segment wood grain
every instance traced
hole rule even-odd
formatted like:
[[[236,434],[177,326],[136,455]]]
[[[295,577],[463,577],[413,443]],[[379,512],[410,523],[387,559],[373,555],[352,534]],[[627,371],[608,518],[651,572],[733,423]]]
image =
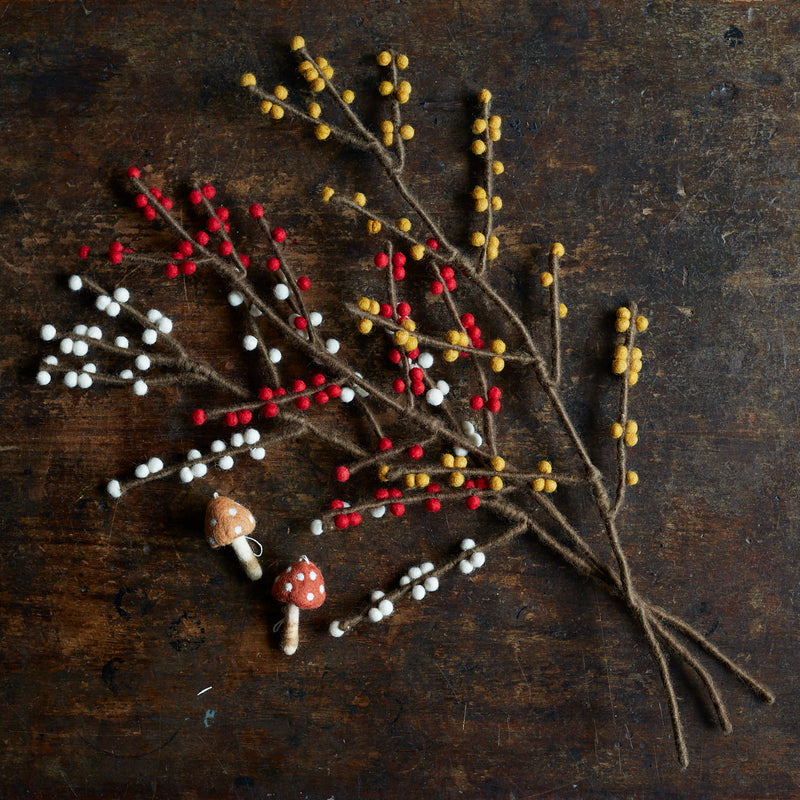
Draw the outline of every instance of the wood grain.
[[[798,364],[797,62],[800,15],[789,3],[374,2],[83,3],[10,3],[0,10],[0,261],[3,320],[0,354],[0,793],[3,797],[516,798],[790,798],[800,793],[800,685],[797,678]],[[153,454],[178,456],[192,445],[184,414],[196,398],[173,389],[134,402],[125,394],[35,386],[41,322],[70,326],[91,314],[63,285],[84,242],[100,253],[112,238],[144,250],[164,244],[131,209],[120,178],[129,162],[148,168],[153,185],[181,188],[194,176],[214,179],[243,231],[246,204],[260,199],[290,232],[296,262],[315,279],[314,300],[335,320],[335,301],[368,287],[373,243],[314,199],[323,182],[387,202],[390,196],[359,158],[333,145],[320,146],[298,125],[264,122],[235,83],[247,69],[266,81],[294,81],[286,41],[300,31],[350,80],[367,117],[375,111],[372,56],[388,43],[409,53],[415,139],[409,153],[418,191],[457,240],[468,234],[470,97],[487,85],[504,120],[501,237],[496,283],[528,315],[542,313],[536,275],[550,241],[564,241],[565,361],[569,405],[599,457],[611,465],[604,429],[611,407],[608,328],[618,301],[635,300],[651,315],[642,377],[632,407],[642,433],[632,464],[642,477],[622,518],[626,546],[641,591],[692,623],[776,690],[777,705],[765,708],[719,671],[735,733],[722,737],[689,677],[675,672],[692,756],[688,772],[677,768],[659,678],[641,636],[622,608],[528,540],[517,541],[472,577],[447,580],[436,597],[400,608],[394,621],[333,641],[325,626],[420,559],[447,557],[472,523],[458,509],[311,541],[304,526],[331,492],[336,455],[319,446],[288,448],[213,482],[155,484],[114,503],[101,492],[104,481]],[[189,282],[183,290],[141,270],[123,279],[138,295],[167,309],[193,346],[232,374],[243,368],[231,340],[230,314],[210,281]],[[266,589],[281,564],[312,548],[333,592],[329,604],[304,620],[301,648],[291,660],[281,655],[272,627],[281,614]],[[210,551],[202,537],[203,506],[214,487],[249,505],[259,521],[267,582],[250,586],[230,553]],[[502,419],[510,449],[541,440],[542,403],[522,385]],[[113,284],[124,277],[99,261],[95,274]],[[564,443],[547,437],[550,456]]]

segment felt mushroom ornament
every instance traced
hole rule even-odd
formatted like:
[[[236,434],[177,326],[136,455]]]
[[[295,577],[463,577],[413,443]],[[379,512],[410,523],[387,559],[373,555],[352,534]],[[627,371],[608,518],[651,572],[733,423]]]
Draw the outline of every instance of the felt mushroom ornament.
[[[255,527],[255,519],[248,509],[231,499],[215,493],[213,499],[207,504],[205,520],[205,533],[210,546],[215,549],[230,544],[250,579],[254,581],[262,578],[262,569],[247,540],[248,535],[252,533]]]
[[[300,610],[316,609],[322,605],[326,596],[323,576],[318,567],[304,555],[299,560],[280,573],[274,583],[272,590],[273,597],[280,602],[285,604],[282,649],[287,656],[296,653],[299,641],[299,622]]]

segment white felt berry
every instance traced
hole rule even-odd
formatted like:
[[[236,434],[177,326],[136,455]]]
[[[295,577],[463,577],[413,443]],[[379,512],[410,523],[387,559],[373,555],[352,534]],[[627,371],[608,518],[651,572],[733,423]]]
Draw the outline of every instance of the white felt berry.
[[[239,432],[235,432],[237,433],[232,434],[230,441],[232,447],[237,447],[235,448],[241,447],[244,443],[244,436]]]
[[[427,391],[426,395],[426,399],[429,405],[436,407],[441,405],[444,400],[444,395],[437,387],[432,387]]]
[[[37,373],[36,379],[38,384],[42,386],[48,385],[51,381],[51,377],[50,373],[44,370],[42,370]]]
[[[437,388],[441,391],[443,395],[447,395],[450,390],[450,384],[443,380],[438,380],[436,383]]]
[[[86,363],[83,368],[83,372],[95,374],[97,371],[97,366],[93,363]]]
[[[412,598],[416,600],[422,600],[426,595],[426,590],[424,586],[418,584],[412,587],[411,594]]]
[[[250,450],[250,456],[255,460],[263,460],[266,454],[266,450],[262,447],[257,447]]]
[[[78,376],[77,372],[73,371],[68,371],[64,376],[63,381],[65,385],[69,388],[76,388],[78,381]]]
[[[195,449],[191,449],[187,454],[187,460],[196,460],[201,458],[201,454],[199,450]]]
[[[466,538],[461,541],[460,545],[461,551],[465,551],[473,549],[475,546],[475,541],[470,538]]]
[[[130,299],[130,292],[126,288],[122,287],[118,287],[114,292],[113,296],[115,300],[119,303],[127,303]]]
[[[69,277],[68,285],[71,291],[79,291],[83,287],[83,283],[81,278],[77,275],[73,275]]]
[[[172,332],[173,328],[173,323],[171,319],[165,316],[160,320],[158,322],[158,329],[161,333],[168,334]]]
[[[121,490],[121,486],[118,480],[114,479],[108,482],[106,488],[107,492],[111,497],[115,498],[119,498],[122,494]]]
[[[466,435],[470,435],[475,432],[475,428],[473,423],[467,419],[462,422],[462,430]]]
[[[147,394],[148,390],[148,386],[145,381],[139,379],[134,382],[133,387],[134,393],[138,396],[143,396]]]
[[[412,566],[408,571],[408,576],[413,580],[420,578],[423,574],[421,569],[416,566]]]
[[[194,476],[192,470],[188,467],[182,467],[179,473],[179,477],[182,483],[189,483],[193,480]]]
[[[312,311],[309,315],[309,321],[313,327],[318,327],[323,321],[322,314],[316,311]]]
[[[232,457],[228,455],[221,457],[217,463],[219,468],[225,470],[230,470],[234,465],[234,461]]]
[[[438,578],[434,576],[430,576],[424,580],[424,588],[429,592],[434,592],[438,590],[439,586],[439,582]]]
[[[85,372],[81,372],[78,376],[78,387],[84,389],[90,388],[93,382],[91,375]]]
[[[358,393],[360,397],[364,398],[369,397],[369,393],[360,386],[356,386],[354,390]],[[363,375],[357,371],[353,373],[360,378],[363,378]]]
[[[88,338],[98,340],[102,340],[102,333],[101,329],[97,326],[92,326],[88,328],[87,333]]]
[[[352,388],[348,387],[343,387],[341,391],[340,398],[341,402],[346,403],[350,403],[355,398],[355,394]]]
[[[227,448],[224,442],[220,440],[213,440],[210,446],[210,450],[215,453],[222,452]]]
[[[382,613],[377,607],[373,607],[369,610],[368,614],[370,621],[375,622],[380,622],[383,618],[384,615]]]
[[[129,346],[129,340],[124,336],[120,335],[115,338],[114,342],[115,346],[116,346],[122,349],[127,349]]]
[[[255,318],[262,316],[263,312],[255,305],[251,305],[249,309],[250,315]]]
[[[380,610],[384,617],[392,614],[394,610],[394,606],[392,602],[387,599],[383,599],[378,604],[378,609]]]
[[[154,345],[157,342],[158,334],[156,330],[151,328],[148,328],[143,331],[142,336],[142,342],[147,345],[150,346]]]
[[[331,637],[338,638],[344,635],[344,631],[340,626],[340,620],[334,620],[330,625],[329,630]]]
[[[134,362],[137,369],[141,371],[146,371],[150,368],[151,364],[151,360],[146,354],[141,354],[135,358],[135,362]]]
[[[425,351],[425,352],[420,353],[417,359],[417,363],[421,368],[425,369],[429,369],[434,363],[434,359],[433,355],[429,352]]]
[[[96,308],[101,312],[105,311],[109,304],[112,302],[110,297],[106,295],[99,295],[96,299],[95,304]]]
[[[163,316],[162,312],[154,308],[148,309],[147,316],[148,320],[153,324],[156,324]]]
[[[370,513],[373,518],[379,519],[384,516],[386,511],[386,507],[382,505],[376,508],[370,509]]]
[[[240,306],[243,302],[244,298],[240,293],[234,291],[229,293],[228,298],[228,302],[232,307],[236,307]]]
[[[481,447],[483,442],[482,436],[476,432],[469,436],[471,442],[477,447]]]
[[[59,346],[60,351],[66,355],[71,354],[73,349],[74,343],[72,339],[68,337],[66,337],[60,341]]]
[[[244,442],[247,444],[254,444],[260,440],[260,433],[257,429],[253,428],[247,428],[244,433]]]
[[[290,296],[290,291],[287,285],[283,283],[279,283],[274,286],[273,293],[276,299],[280,301],[285,301]]]
[[[58,364],[58,360],[56,356],[52,355],[47,355],[44,359],[44,363],[54,366]]]
[[[276,364],[280,362],[282,358],[282,354],[280,350],[276,348],[271,348],[268,353],[270,361],[274,364]]]
[[[147,463],[148,468],[151,473],[154,474],[162,470],[164,466],[163,462],[160,458],[156,457],[151,457]]]
[[[256,349],[258,345],[258,341],[256,337],[252,335],[245,335],[242,341],[243,348],[247,351],[252,351]]]
[[[373,603],[376,603],[385,596],[384,592],[380,590],[373,590],[371,593],[370,598]]]
[[[408,585],[411,581],[410,577],[407,575],[403,575],[399,580],[399,584],[400,586],[404,586]]]
[[[455,447],[454,450],[454,455],[458,457],[464,457],[468,455],[468,451],[465,449],[461,447]]]
[[[193,475],[198,478],[202,478],[207,474],[208,468],[205,463],[198,463],[192,465],[191,470]]]
[[[128,369],[124,369],[119,373],[119,377],[124,380],[128,381],[133,378],[133,374],[132,370]]]
[[[425,562],[420,565],[420,570],[422,574],[426,574],[433,571],[434,567],[433,563],[429,562]]]
[[[486,559],[485,554],[481,551],[477,551],[470,556],[470,562],[474,568],[478,568],[482,567],[485,563]]]
[[[333,355],[337,354],[340,349],[340,342],[333,338],[329,338],[331,339],[326,340],[325,345],[327,352]]]
[[[324,529],[323,524],[321,519],[315,519],[311,521],[310,528],[312,535],[318,536],[322,534]]]
[[[120,314],[121,308],[120,304],[115,301],[111,301],[107,306],[105,310],[109,317],[116,317]]]
[[[79,324],[74,326],[73,333],[78,336],[84,336],[87,334],[88,328],[85,324]]]
[[[465,559],[459,562],[459,567],[460,571],[464,574],[470,574],[474,569],[474,568],[470,561]]]
[[[149,476],[150,471],[146,462],[141,464],[137,465],[134,472],[135,476],[140,479],[143,479]]]
[[[88,352],[89,346],[84,340],[79,340],[74,343],[73,348],[73,354],[78,357],[84,357]]]

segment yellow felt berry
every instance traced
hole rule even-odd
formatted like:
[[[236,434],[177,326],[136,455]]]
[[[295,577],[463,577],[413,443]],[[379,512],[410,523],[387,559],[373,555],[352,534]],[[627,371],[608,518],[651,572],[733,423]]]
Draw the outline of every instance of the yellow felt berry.
[[[485,212],[489,206],[489,202],[487,198],[480,198],[475,201],[474,207],[477,212]]]
[[[505,168],[501,161],[494,161],[492,164],[492,170],[494,175],[499,175],[503,173]]]
[[[460,336],[460,332],[453,330],[449,330],[446,335],[446,340],[449,344],[454,345],[459,344]]]
[[[627,331],[630,327],[630,320],[622,317],[617,317],[615,324],[615,328],[617,332],[623,333]]]
[[[430,483],[430,476],[426,473],[420,473],[416,475],[415,485],[419,488],[426,488]]]
[[[324,68],[328,66],[329,62],[324,57],[320,56],[316,58],[315,57],[315,62],[319,68],[323,69]]]
[[[369,311],[371,300],[365,296],[361,296],[357,302],[358,308],[363,311]]]
[[[368,319],[361,319],[358,323],[358,331],[363,334],[369,334],[372,330],[373,326],[373,322]]]
[[[394,132],[394,123],[390,120],[385,120],[380,123],[380,128],[381,132],[385,134]]]
[[[495,142],[500,140],[502,135],[500,128],[489,128],[489,136],[491,140]]]
[[[401,137],[405,140],[411,140],[413,137],[415,132],[413,126],[405,124],[400,127],[400,133]]]
[[[315,135],[318,140],[324,140],[329,137],[331,132],[329,127],[326,124],[322,123],[317,125],[315,129]]]
[[[329,80],[333,79],[334,73],[333,67],[326,66],[322,68],[323,75]]]
[[[320,77],[318,77],[310,82],[310,87],[313,92],[320,92],[324,90],[325,86],[325,81]]]
[[[470,241],[473,246],[479,247],[484,245],[485,241],[485,235],[481,232],[474,232],[470,238]]]
[[[447,349],[443,351],[442,357],[445,361],[449,363],[455,362],[459,357],[459,352],[455,350]]]
[[[390,64],[392,59],[391,54],[387,51],[382,51],[377,55],[376,60],[379,65],[385,67]]]
[[[381,225],[380,221],[371,219],[367,221],[367,231],[371,234],[375,234],[379,233],[381,229]]]
[[[273,92],[274,96],[280,100],[286,100],[288,97],[288,90],[283,85],[279,85],[275,87]]]
[[[623,434],[623,426],[618,422],[616,422],[611,425],[610,430],[610,434],[612,438],[617,439],[621,438]]]
[[[499,253],[498,248],[490,246],[487,249],[487,259],[492,260],[496,259]]]
[[[448,481],[449,485],[454,488],[458,488],[462,486],[465,480],[463,474],[459,472],[452,472],[449,476]]]
[[[628,355],[628,351],[627,347],[623,345],[620,345],[615,348],[614,355],[614,360],[627,360]]]
[[[418,244],[414,245],[410,248],[410,254],[413,260],[419,261],[423,258],[425,254],[425,250],[424,246]]]
[[[319,104],[315,102],[311,102],[308,107],[308,112],[310,116],[314,119],[318,119],[321,114],[321,108]]]
[[[290,47],[292,51],[296,51],[301,49],[305,47],[305,39],[301,36],[297,35],[292,38],[290,43]]]
[[[491,205],[493,210],[498,211],[502,209],[502,199],[498,196],[493,196],[491,200]]]
[[[411,227],[411,223],[409,219],[402,217],[397,222],[397,226],[401,231],[406,232],[410,231]]]
[[[459,339],[459,344],[463,347],[468,347],[470,343],[469,335],[465,332],[460,332]]]
[[[643,356],[642,350],[638,347],[634,347],[631,351],[631,360],[642,360]]]
[[[364,194],[360,192],[356,192],[353,196],[353,200],[358,206],[363,207],[366,205],[366,198]]]
[[[382,136],[382,142],[385,147],[388,147],[392,145],[394,140],[394,136],[391,132],[389,133],[384,133]]]
[[[634,386],[638,382],[639,378],[639,373],[631,371],[628,377],[628,386]]]
[[[489,119],[488,123],[490,128],[496,129],[501,127],[502,121],[501,117],[497,115],[492,115]]]
[[[250,73],[244,73],[240,79],[240,85],[243,87],[255,86],[257,82],[254,74]]]
[[[321,193],[322,200],[325,202],[329,202],[335,194],[335,191],[330,187],[324,187]]]
[[[634,486],[639,483],[639,478],[638,474],[634,471],[627,471],[625,476],[626,484],[629,486]]]
[[[504,354],[506,350],[506,345],[503,339],[496,339],[491,341],[489,345],[491,352],[500,355]]]
[[[408,81],[404,80],[398,84],[398,92],[406,94],[410,94],[412,89],[411,85]]]
[[[407,103],[410,98],[410,93],[406,92],[398,91],[396,94],[396,98],[399,103],[403,104]]]
[[[280,106],[273,104],[273,105],[270,111],[270,114],[273,119],[278,120],[282,119],[284,117],[285,113],[284,109]]]
[[[552,255],[558,258],[562,258],[565,253],[565,248],[560,242],[556,242],[551,245],[549,252],[551,256]]]
[[[415,350],[419,347],[419,343],[418,338],[412,335],[407,341],[404,347],[407,352],[411,352]]]
[[[552,479],[545,479],[544,484],[545,482],[544,491],[548,493],[552,493],[556,491],[557,487],[557,482]]]
[[[315,80],[319,77],[319,74],[315,68],[308,62],[302,62],[308,65],[308,67],[300,72],[303,76],[309,83]]]
[[[378,90],[381,95],[386,96],[390,95],[394,89],[393,84],[389,81],[381,81],[378,87]]]
[[[394,337],[394,341],[396,345],[402,346],[406,344],[410,335],[408,331],[402,328],[395,331]]]
[[[492,476],[489,480],[489,488],[494,491],[498,491],[503,488],[503,480],[498,476]]]
[[[538,471],[543,474],[552,474],[552,463],[546,460],[543,460],[538,463],[537,468]]]
[[[370,300],[369,310],[369,314],[370,313],[376,316],[380,313],[380,305],[377,300]]]
[[[414,320],[409,317],[404,317],[400,323],[403,328],[410,332],[414,332],[416,329],[416,324]]]
[[[479,102],[484,103],[489,103],[492,97],[491,92],[487,89],[482,89],[479,93],[478,98]]]
[[[317,73],[313,63],[307,60],[303,60],[298,66],[298,70],[304,77],[308,72],[313,71],[315,74],[315,78]]]
[[[414,488],[416,481],[416,475],[413,473],[407,473],[404,477],[404,483],[407,488]]]
[[[625,307],[619,307],[616,312],[617,318],[627,319],[631,319],[631,313],[629,308]]]
[[[459,469],[463,469],[467,467],[467,458],[464,456],[454,456],[454,464],[455,468]]]
[[[631,361],[630,369],[632,373],[637,373],[641,372],[643,365],[642,359],[635,359]]]
[[[634,447],[639,441],[637,433],[626,433],[624,439],[626,446],[630,447]]]
[[[403,54],[398,54],[395,59],[397,67],[400,69],[406,69],[409,64],[409,60],[407,55]]]
[[[486,150],[486,144],[481,140],[477,139],[472,142],[471,151],[476,155],[482,155]]]
[[[495,456],[491,459],[490,463],[493,469],[498,472],[502,472],[505,468],[506,464],[505,459],[499,456]]]
[[[454,456],[449,453],[445,453],[441,455],[440,461],[441,465],[446,468],[451,469],[454,467]]]
[[[532,481],[531,485],[534,491],[540,492],[544,491],[546,482],[544,478],[537,478]]]
[[[615,359],[612,364],[612,373],[620,375],[626,372],[627,366],[627,359]]]
[[[479,199],[483,199],[487,198],[487,193],[485,189],[481,186],[476,186],[472,192],[472,198],[476,200]]]
[[[627,420],[625,430],[626,434],[638,434],[638,424],[633,420]]]
[[[474,134],[478,135],[482,133],[486,130],[487,126],[486,121],[482,118],[476,118],[473,123],[471,129]]]
[[[497,373],[501,372],[504,368],[505,364],[504,360],[498,356],[494,356],[490,362],[490,366],[493,371]]]
[[[540,274],[540,282],[542,286],[546,288],[550,287],[554,283],[554,277],[550,272],[546,271]]]
[[[643,332],[647,329],[649,325],[649,321],[646,317],[642,316],[637,316],[636,321],[636,327],[639,332]]]
[[[381,465],[378,469],[378,476],[381,481],[388,481],[388,476],[390,469],[389,465]]]
[[[342,95],[342,99],[346,104],[350,104],[354,102],[355,98],[355,93],[351,90],[348,89],[343,91]]]
[[[494,235],[490,235],[489,240],[488,239],[489,246],[496,248],[499,246],[499,239]]]
[[[563,319],[564,318],[566,317],[568,313],[568,309],[566,305],[562,302],[563,303],[559,303],[559,310],[558,308],[559,317]]]
[[[266,114],[270,113],[273,106],[272,102],[268,100],[262,100],[259,106],[261,113]]]

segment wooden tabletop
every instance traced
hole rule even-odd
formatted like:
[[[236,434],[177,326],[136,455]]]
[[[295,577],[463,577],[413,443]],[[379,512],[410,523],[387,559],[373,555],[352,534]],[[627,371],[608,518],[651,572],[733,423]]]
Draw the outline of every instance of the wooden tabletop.
[[[599,798],[787,798],[800,796],[798,513],[800,292],[798,288],[798,79],[800,16],[792,3],[542,2],[133,3],[5,3],[0,10],[0,298],[4,307],[0,356],[0,796],[11,798]],[[307,296],[353,365],[388,386],[392,379],[379,337],[361,338],[342,303],[384,293],[383,276],[371,263],[383,240],[368,236],[363,221],[318,200],[321,186],[363,193],[392,220],[405,212],[376,162],[288,120],[270,120],[238,82],[249,71],[269,90],[279,83],[302,90],[288,42],[298,32],[334,66],[338,85],[354,89],[358,111],[374,130],[382,116],[374,55],[387,46],[408,55],[411,98],[402,111],[417,133],[408,145],[408,183],[452,241],[467,252],[476,220],[469,194],[482,175],[470,148],[477,91],[488,86],[504,128],[495,150],[507,169],[498,179],[500,255],[487,274],[547,351],[547,295],[538,281],[552,241],[567,248],[562,266],[564,402],[591,456],[614,486],[614,443],[607,435],[620,383],[610,372],[615,308],[635,301],[651,321],[640,341],[645,365],[629,402],[641,439],[627,458],[640,477],[617,521],[637,594],[678,616],[776,693],[775,705],[765,704],[712,658],[702,657],[726,703],[734,731],[725,737],[697,677],[672,658],[669,665],[688,742],[689,767],[679,768],[659,669],[628,604],[574,570],[528,534],[493,550],[473,575],[443,574],[439,591],[419,602],[405,597],[387,622],[365,622],[340,640],[327,635],[329,623],[361,609],[374,588],[390,591],[411,565],[452,559],[465,536],[484,543],[505,529],[496,515],[452,501],[436,516],[411,505],[405,515],[313,537],[308,526],[334,496],[356,503],[376,489],[373,470],[339,485],[332,475],[343,453],[315,439],[295,439],[185,485],[172,476],[110,499],[104,485],[157,455],[169,465],[231,431],[218,421],[193,429],[191,409],[229,401],[200,386],[154,386],[141,398],[126,387],[37,386],[41,358],[55,349],[39,339],[40,326],[102,325],[106,336],[126,326],[93,309],[91,297],[66,288],[69,274],[91,275],[105,287],[126,286],[142,309],[161,308],[190,352],[248,386],[260,379],[241,350],[242,320],[209,270],[169,281],[157,266],[107,263],[111,240],[144,255],[172,251],[175,239],[136,210],[124,171],[135,163],[147,184],[174,196],[179,219],[189,220],[188,187],[210,180],[230,212],[231,233],[264,276],[265,248],[245,210],[263,203],[272,224],[284,227],[295,272],[313,279]],[[580,467],[531,372],[511,364],[495,381],[505,392],[497,423],[499,450],[515,465],[550,457],[557,470]],[[326,573],[328,604],[303,615],[300,650],[286,658],[274,628],[282,612],[268,591],[279,570],[304,553]],[[246,505],[256,517],[265,578],[251,584],[229,550],[211,550],[203,534],[204,507],[215,490]],[[588,491],[561,487],[553,496],[606,565],[616,565]],[[427,274],[411,268],[403,289],[423,330],[443,334]],[[515,335],[463,280],[455,295],[489,337]],[[371,441],[362,416],[330,406],[309,416]],[[462,412],[475,386],[468,370],[438,363]],[[322,369],[287,353],[288,379]],[[399,441],[414,433],[413,419],[398,427],[382,416]]]

